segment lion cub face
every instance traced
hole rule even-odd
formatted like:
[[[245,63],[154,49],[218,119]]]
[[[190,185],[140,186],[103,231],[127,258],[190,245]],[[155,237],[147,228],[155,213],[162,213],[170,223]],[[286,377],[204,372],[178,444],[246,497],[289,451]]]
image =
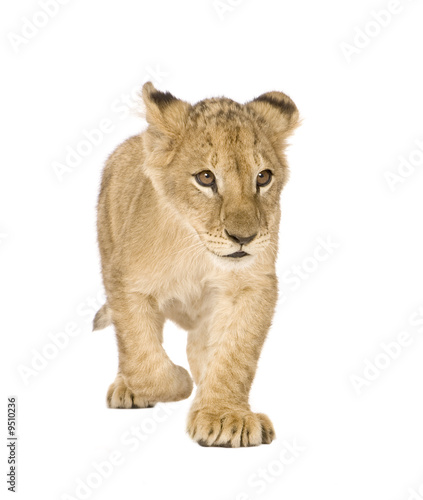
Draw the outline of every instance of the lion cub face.
[[[257,254],[271,248],[275,244],[279,221],[279,196],[288,174],[284,153],[286,139],[298,124],[298,112],[293,102],[284,94],[277,92],[266,93],[243,106],[227,98],[206,99],[193,106],[167,93],[159,92],[148,82],[143,89],[149,127],[146,134],[145,147],[147,157],[144,168],[157,190],[183,217],[198,234],[203,244],[217,259],[232,263],[251,262]]]

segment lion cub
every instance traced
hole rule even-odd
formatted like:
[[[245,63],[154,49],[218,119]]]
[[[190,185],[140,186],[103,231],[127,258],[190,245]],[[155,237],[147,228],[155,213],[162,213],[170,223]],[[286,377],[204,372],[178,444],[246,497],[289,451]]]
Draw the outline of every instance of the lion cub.
[[[288,175],[284,152],[287,138],[299,123],[298,111],[291,99],[281,92],[266,93],[243,105],[226,98],[205,99],[193,105],[178,99],[168,92],[160,92],[149,82],[143,86],[142,93],[146,108],[147,130],[121,144],[110,157],[104,169],[98,204],[98,237],[107,302],[98,312],[94,321],[94,329],[100,329],[112,323],[115,327],[119,352],[119,371],[107,394],[107,405],[112,408],[148,407],[158,402],[178,401],[190,396],[194,384],[188,371],[172,362],[162,347],[164,323],[168,318],[188,331],[187,357],[197,390],[188,418],[187,429],[190,436],[201,445],[237,447],[269,443],[276,437],[271,421],[265,414],[251,412],[249,404],[249,393],[264,340],[271,323],[277,298],[277,281],[275,270],[280,212],[279,197]]]

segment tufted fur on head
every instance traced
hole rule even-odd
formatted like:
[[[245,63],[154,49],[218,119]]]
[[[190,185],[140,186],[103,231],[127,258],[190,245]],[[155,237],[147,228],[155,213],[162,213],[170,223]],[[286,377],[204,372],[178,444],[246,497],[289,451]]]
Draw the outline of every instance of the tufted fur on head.
[[[162,134],[176,139],[182,137],[185,131],[188,117],[193,106],[186,102],[177,98],[170,93],[157,90],[151,82],[146,82],[142,89],[142,96],[146,109],[146,119],[149,125],[151,133]],[[255,113],[258,119],[262,119],[262,125],[268,128],[268,135],[277,147],[283,147],[285,139],[289,137],[300,123],[298,110],[294,102],[285,93],[273,91],[263,94],[244,105],[247,112],[250,110]],[[196,108],[205,109],[207,103],[219,99],[207,99],[197,103]],[[230,99],[220,98],[228,101]]]

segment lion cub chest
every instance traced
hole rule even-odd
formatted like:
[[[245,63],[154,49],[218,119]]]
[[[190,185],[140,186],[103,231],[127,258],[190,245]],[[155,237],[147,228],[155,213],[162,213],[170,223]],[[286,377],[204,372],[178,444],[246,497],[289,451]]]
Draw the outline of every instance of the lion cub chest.
[[[184,289],[184,293],[178,294],[159,303],[159,306],[166,318],[171,320],[185,330],[191,330],[195,329],[197,325],[207,320],[213,310],[216,299],[216,293],[209,282],[202,284],[198,283],[188,289]]]

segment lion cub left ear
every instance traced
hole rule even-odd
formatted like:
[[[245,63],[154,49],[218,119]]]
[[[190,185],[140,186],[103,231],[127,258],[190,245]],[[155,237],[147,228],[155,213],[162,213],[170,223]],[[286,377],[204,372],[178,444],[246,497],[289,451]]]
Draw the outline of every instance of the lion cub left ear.
[[[263,118],[270,128],[271,135],[277,146],[283,146],[285,139],[292,134],[295,129],[300,123],[300,119],[298,110],[294,102],[285,94],[281,92],[274,91],[263,94],[251,101],[245,104],[246,107],[252,109],[259,117]]]
[[[187,117],[191,106],[190,104],[175,97],[170,93],[158,91],[150,81],[143,85],[142,91],[142,95],[146,108],[146,119],[149,124],[160,133],[176,138],[184,131]]]

